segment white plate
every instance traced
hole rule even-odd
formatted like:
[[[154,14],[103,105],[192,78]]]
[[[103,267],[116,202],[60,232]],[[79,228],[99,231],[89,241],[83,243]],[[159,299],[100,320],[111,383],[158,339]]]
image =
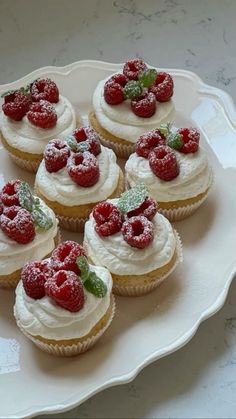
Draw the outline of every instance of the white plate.
[[[104,388],[132,380],[142,368],[155,360],[176,350],[186,344],[196,331],[201,322],[216,312],[223,304],[236,269],[236,254],[235,250],[236,230],[235,216],[236,202],[235,186],[236,180],[236,112],[231,98],[222,91],[206,85],[193,73],[181,70],[167,70],[174,76],[175,86],[174,100],[177,110],[175,126],[197,125],[206,139],[202,140],[208,152],[215,174],[215,183],[208,200],[194,216],[176,225],[182,237],[184,246],[184,263],[162,286],[150,295],[139,298],[117,298],[117,314],[111,327],[93,350],[79,357],[71,359],[57,359],[45,354],[33,346],[17,329],[12,314],[12,308],[14,301],[14,291],[0,291],[0,413],[3,418],[15,418],[29,417],[41,413],[62,412],[77,405]],[[120,65],[93,61],[82,61],[62,68],[50,67],[39,69],[18,81],[1,87],[0,91],[16,88],[42,75],[46,75],[54,79],[59,86],[62,93],[66,95],[78,109],[79,113],[85,117],[91,105],[92,93],[98,81],[120,68]],[[0,180],[17,177],[33,181],[32,176],[14,166],[8,158],[4,150],[0,150]],[[66,237],[78,239],[78,235],[66,233]]]

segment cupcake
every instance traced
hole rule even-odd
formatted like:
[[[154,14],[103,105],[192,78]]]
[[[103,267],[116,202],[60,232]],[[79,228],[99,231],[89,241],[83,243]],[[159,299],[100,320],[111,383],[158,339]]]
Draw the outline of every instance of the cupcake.
[[[90,123],[102,138],[102,143],[106,146],[112,148],[118,157],[126,158],[134,152],[134,148],[137,138],[144,133],[155,128],[164,122],[173,119],[175,109],[174,104],[171,98],[173,94],[174,86],[172,78],[168,73],[162,72],[158,72],[154,69],[148,68],[146,64],[140,59],[135,59],[125,63],[122,73],[116,73],[106,79],[99,82],[94,92],[93,99],[93,109],[89,116]]]
[[[67,241],[60,244],[58,248],[54,251],[51,258],[43,261],[27,263],[22,270],[21,279],[16,289],[16,297],[14,312],[17,324],[27,338],[44,351],[57,356],[73,356],[86,351],[94,345],[111,323],[115,309],[114,299],[111,293],[112,287],[112,277],[106,268],[88,264],[83,247],[73,241]]]
[[[97,203],[106,199],[118,196],[124,189],[124,179],[123,174],[116,162],[116,156],[112,150],[100,145],[99,136],[90,126],[76,129],[70,137],[64,142],[56,140],[50,141],[45,150],[44,154],[44,158],[40,165],[36,176],[35,187],[36,193],[52,208],[59,219],[61,227],[74,231],[82,232],[86,221],[92,209]]]
[[[205,151],[199,144],[200,134],[195,128],[181,128],[177,130],[171,130],[169,124],[161,126],[159,130],[154,130],[141,136],[137,142],[135,152],[131,155],[126,163],[125,170],[127,187],[133,187],[142,181],[148,188],[151,195],[158,203],[160,212],[166,216],[171,221],[181,220],[191,215],[206,199],[213,180],[213,173]]]
[[[91,263],[102,265],[110,271],[113,279],[113,292],[118,295],[129,296],[137,296],[145,294],[153,290],[171,273],[182,259],[182,250],[180,238],[169,222],[162,214],[158,213],[156,201],[148,196],[147,188],[143,185],[139,185],[126,192],[118,199],[114,199],[98,204],[94,209],[85,225],[84,245]]]
[[[67,98],[59,94],[58,86],[51,80],[47,78],[39,78],[28,86],[19,89],[15,91],[9,91],[4,94],[4,101],[0,115],[0,127],[3,145],[11,157],[17,165],[31,172],[36,172],[43,155],[44,148],[48,141],[54,138],[65,139],[68,135],[76,126],[76,116],[72,105]]]
[[[7,288],[15,286],[20,278],[21,270],[25,263],[37,259],[42,259],[48,257],[59,241],[60,237],[58,227],[58,222],[52,210],[40,199],[32,195],[30,190],[28,184],[19,180],[12,180],[5,184],[0,193],[0,287]]]

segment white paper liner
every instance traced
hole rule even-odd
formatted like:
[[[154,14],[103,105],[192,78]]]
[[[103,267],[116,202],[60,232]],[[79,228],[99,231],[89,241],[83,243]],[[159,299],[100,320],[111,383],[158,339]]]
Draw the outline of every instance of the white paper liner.
[[[11,153],[7,150],[8,153],[12,160],[20,167],[30,172],[35,173],[36,173],[40,164],[40,161],[33,161],[20,158]]]
[[[112,141],[110,141],[106,139],[99,134],[101,143],[105,146],[112,149],[118,157],[124,159],[128,159],[131,154],[134,153],[135,149],[135,144],[128,145],[124,144],[119,144]]]
[[[80,342],[76,344],[70,345],[48,344],[43,342],[29,334],[21,327],[20,323],[16,318],[16,322],[22,333],[34,343],[37,347],[46,352],[52,355],[64,357],[68,357],[78,355],[85,352],[93,346],[104,333],[111,323],[113,319],[115,312],[116,306],[114,297],[111,293],[112,312],[107,322],[103,328],[99,330],[99,332],[95,335],[86,339],[84,342]]]
[[[74,232],[83,233],[85,224],[88,219],[89,218],[75,218],[62,216],[58,214],[56,214],[56,215],[59,220],[59,224],[61,228]]]
[[[9,278],[8,280],[1,280],[1,276],[0,279],[0,289],[11,289],[16,287],[20,279],[20,275],[19,273],[19,277],[14,279]],[[56,241],[54,249],[52,251],[56,248],[55,247],[59,245],[61,241],[61,233],[59,227],[58,229],[57,236],[58,236]],[[50,252],[50,254],[45,256],[44,258],[51,256],[49,255],[53,252]]]
[[[138,278],[137,281],[137,285],[133,286],[116,285],[113,280],[113,293],[117,295],[130,297],[134,297],[141,296],[147,294],[153,290],[157,287],[174,271],[178,264],[182,262],[183,260],[183,254],[182,243],[179,235],[177,231],[175,229],[174,232],[176,239],[176,249],[177,255],[176,260],[174,264],[166,274],[161,276],[162,277],[157,277],[155,281],[150,282],[150,284],[140,285],[138,283]]]

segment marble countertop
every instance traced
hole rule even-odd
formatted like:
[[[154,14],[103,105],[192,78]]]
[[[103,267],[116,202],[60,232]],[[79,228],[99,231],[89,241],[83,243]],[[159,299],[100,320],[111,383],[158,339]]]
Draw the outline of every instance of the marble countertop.
[[[236,4],[235,0],[147,0],[143,1],[137,0],[56,0],[0,0],[0,84],[12,81],[39,67],[47,65],[63,65],[82,59],[98,59],[113,62],[121,62],[131,57],[138,56],[156,66],[188,69],[197,73],[205,82],[224,89],[236,100],[236,47],[235,26]],[[103,391],[72,411],[49,417],[56,418],[172,418],[236,418],[236,304],[236,283],[233,282],[226,303],[219,313],[202,324],[195,336],[189,344],[177,352],[160,360],[144,369],[132,383]]]

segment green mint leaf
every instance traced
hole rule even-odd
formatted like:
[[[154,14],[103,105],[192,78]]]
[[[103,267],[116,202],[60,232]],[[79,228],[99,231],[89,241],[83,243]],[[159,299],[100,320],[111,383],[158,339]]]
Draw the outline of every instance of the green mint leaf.
[[[88,142],[87,141],[83,141],[79,143],[77,143],[77,152],[81,152],[88,151],[90,147]]]
[[[107,287],[105,283],[97,276],[95,272],[90,272],[89,278],[84,282],[84,286],[88,292],[92,293],[94,295],[99,298],[101,298],[105,296],[107,292]]]
[[[140,83],[141,83],[143,87],[147,88],[154,84],[156,80],[157,75],[157,71],[154,69],[147,69],[140,73],[138,77]]]
[[[130,99],[131,100],[141,95],[143,90],[141,85],[139,81],[131,80],[125,85],[124,90],[124,95],[126,99]]]
[[[83,283],[88,280],[90,274],[90,270],[89,265],[86,258],[83,256],[79,256],[78,258],[77,256],[76,262],[80,270],[80,277]]]
[[[77,144],[78,144],[75,138],[72,135],[68,137],[67,138],[66,140],[69,147],[70,147],[72,151],[77,152]]]
[[[7,91],[1,94],[1,96],[2,98],[11,94],[15,93],[16,90],[11,90]]]
[[[15,93],[16,91],[20,91],[25,95],[29,95],[30,93],[30,84],[25,86],[19,88],[19,89],[10,90],[5,92],[1,95],[2,98],[11,94]]]
[[[118,205],[117,205],[121,212],[126,213],[127,213],[134,210],[135,209],[140,207],[140,206],[145,200],[148,195],[148,190],[145,184],[140,184],[127,191],[122,194],[118,201]]]
[[[166,141],[168,146],[174,149],[179,150],[183,145],[183,140],[181,134],[172,132],[167,137]]]
[[[21,182],[21,183],[17,189],[17,195],[21,206],[26,209],[30,212],[32,212],[35,200],[33,195],[28,184],[25,182]]]
[[[43,210],[40,206],[36,205],[34,205],[31,214],[33,221],[39,228],[46,231],[50,229],[53,225],[53,221]]]
[[[161,124],[159,128],[158,128],[162,135],[164,135],[166,137],[170,134],[171,124],[170,122],[166,123]]]

